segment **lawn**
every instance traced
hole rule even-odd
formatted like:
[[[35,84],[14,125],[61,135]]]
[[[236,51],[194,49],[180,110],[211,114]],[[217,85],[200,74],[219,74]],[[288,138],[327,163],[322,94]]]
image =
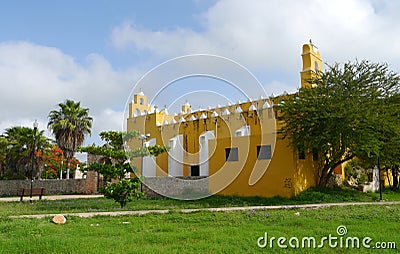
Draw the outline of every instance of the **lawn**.
[[[122,210],[147,210],[162,209],[177,210],[185,208],[233,207],[241,206],[268,205],[287,205],[340,202],[377,202],[379,195],[378,193],[364,193],[350,189],[336,188],[338,189],[310,189],[295,197],[289,198],[275,197],[271,198],[251,197],[212,196],[207,198],[193,201],[176,200],[167,198],[151,199],[144,198],[130,203]],[[49,200],[35,201],[32,205],[28,201],[18,202],[0,203],[0,216],[31,214],[87,212],[108,211],[120,211],[119,203],[103,198],[87,199],[65,200],[47,201]],[[400,193],[385,190],[383,194],[384,199],[390,201],[400,201]]]
[[[329,243],[325,240],[323,249],[305,248],[294,249],[289,246],[285,249],[278,248],[276,239],[272,247],[260,248],[257,244],[258,239],[268,233],[269,238],[286,237],[288,246],[288,240],[293,237],[300,239],[300,248],[302,237],[315,237],[317,247],[322,237],[338,237],[337,226],[344,225],[347,229],[347,234],[342,237],[357,237],[361,240],[369,236],[372,240],[368,244],[373,247],[376,242],[396,242],[396,248],[400,248],[399,221],[400,205],[376,205],[362,206],[334,207],[315,209],[295,209],[260,211],[232,212],[198,212],[187,214],[175,212],[160,215],[150,214],[142,216],[100,217],[87,218],[68,217],[65,225],[57,225],[50,222],[50,218],[42,219],[10,219],[4,216],[0,220],[0,238],[1,244],[0,253],[286,253],[295,251],[297,253],[377,253],[376,249],[352,248],[330,248]],[[398,249],[389,249],[378,253],[394,253]]]
[[[224,212],[211,212],[203,211],[186,214],[178,212],[179,209],[190,208],[223,207],[263,205],[277,205],[343,202],[378,202],[379,194],[373,193],[364,193],[348,189],[311,189],[293,198],[284,198],[280,197],[268,198],[254,197],[250,198],[215,196],[195,201],[183,201],[164,198],[158,199],[141,199],[128,204],[123,210],[168,209],[172,212],[165,214],[151,214],[140,216],[124,216],[83,218],[68,216],[66,225],[57,225],[50,222],[51,218],[39,219],[10,219],[10,215],[54,213],[65,213],[99,211],[122,211],[118,204],[105,198],[49,201],[35,201],[32,205],[28,202],[0,202],[0,253],[292,253],[369,253],[377,253],[377,250],[372,248],[376,242],[394,242],[397,248],[382,251],[386,253],[395,253],[400,247],[399,221],[400,205],[378,205],[335,207],[312,209],[295,209]],[[324,248],[302,248],[294,249],[289,246],[289,239],[297,237],[300,248],[303,237],[315,237],[317,247],[325,236],[339,237],[336,230],[341,224],[347,228],[347,234],[342,237],[343,248],[330,248],[328,240],[324,242]],[[370,248],[345,248],[346,237],[358,237],[361,241],[366,237],[371,237]],[[390,201],[400,201],[400,194],[385,189],[383,195],[384,199]],[[272,249],[269,241],[264,249],[256,245],[259,238],[265,236],[266,232],[269,240],[274,238]],[[285,237],[288,248],[284,249],[279,247],[277,242],[279,237]],[[264,243],[262,238],[260,244]]]

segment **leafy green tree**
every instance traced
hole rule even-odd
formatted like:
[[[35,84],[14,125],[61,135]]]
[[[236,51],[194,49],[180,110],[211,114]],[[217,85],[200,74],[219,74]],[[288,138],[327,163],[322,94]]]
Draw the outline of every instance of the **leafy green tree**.
[[[31,173],[32,164],[33,148],[34,144],[33,133],[34,130],[32,128],[16,126],[16,127],[7,128],[3,136],[1,144],[2,156],[5,156],[5,166],[13,176],[10,178],[30,177]],[[44,130],[36,132],[36,150],[43,149],[41,150],[48,149],[51,145],[51,141],[44,136]],[[35,169],[38,169],[38,161],[35,155]],[[34,174],[37,175],[37,172]]]
[[[382,109],[379,113],[382,119],[381,123],[379,125],[378,129],[380,129],[380,138],[383,144],[381,149],[379,153],[381,165],[387,172],[392,172],[393,181],[391,182],[389,177],[389,181],[390,187],[394,190],[400,190],[399,176],[400,170],[400,94],[395,94],[395,95],[382,99]]]
[[[338,64],[328,66],[327,70],[307,82],[317,85],[313,88],[302,88],[295,94],[283,99],[279,107],[279,119],[282,124],[280,132],[284,138],[288,138],[293,148],[302,151],[313,151],[318,169],[318,185],[323,187],[327,185],[336,167],[356,156],[366,158],[377,157],[386,143],[383,139],[381,133],[386,130],[388,126],[381,123],[390,123],[393,119],[382,105],[383,100],[391,98],[399,91],[399,83],[400,79],[397,73],[389,70],[386,64],[371,63],[367,61],[355,62],[349,62],[342,65]]]
[[[107,143],[103,146],[94,146],[81,147],[77,150],[81,152],[86,152],[93,155],[101,156],[100,162],[88,165],[88,170],[93,170],[103,175],[105,182],[105,187],[99,191],[104,194],[106,198],[113,199],[120,204],[121,208],[125,206],[127,202],[133,201],[135,198],[139,198],[144,195],[140,190],[141,183],[139,178],[135,176],[127,179],[126,176],[132,173],[135,173],[135,167],[130,163],[130,159],[147,155],[152,155],[156,156],[164,152],[169,148],[157,145],[146,148],[140,147],[131,150],[125,149],[126,143],[140,135],[139,132],[135,131],[127,133],[123,133],[116,131],[108,131],[106,132],[101,132],[100,137]]]
[[[81,108],[80,102],[75,102],[72,100],[66,100],[65,103],[58,103],[59,110],[52,110],[49,114],[48,118],[49,118],[48,126],[52,131],[55,136],[58,146],[63,150],[66,161],[66,169],[67,171],[66,178],[69,179],[70,167],[70,163],[77,149],[77,147],[82,145],[86,134],[91,134],[91,130],[93,118],[88,115],[89,109],[87,108]]]

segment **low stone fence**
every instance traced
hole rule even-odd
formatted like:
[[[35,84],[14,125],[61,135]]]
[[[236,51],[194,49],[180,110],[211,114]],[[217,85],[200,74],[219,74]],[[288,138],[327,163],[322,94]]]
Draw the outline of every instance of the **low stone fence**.
[[[97,174],[94,172],[88,172],[86,179],[64,179],[60,180],[56,179],[34,180],[33,184],[33,188],[38,188],[42,187],[46,189],[46,194],[97,194],[98,185],[97,178]],[[0,196],[16,196],[19,188],[30,188],[31,180],[0,180]]]
[[[164,196],[171,197],[181,199],[194,199],[203,197],[208,195],[208,177],[164,177],[158,176],[160,177],[146,177],[143,181],[142,191],[147,195],[145,196],[154,197]]]
[[[208,178],[204,177],[146,177],[142,186],[142,190],[147,196],[152,197],[166,196],[181,199],[194,199],[206,196],[208,195]],[[96,172],[90,171],[87,174],[86,179],[63,179],[61,180],[55,179],[35,180],[33,184],[33,188],[38,188],[42,187],[46,189],[46,194],[97,194],[101,182]],[[30,188],[30,180],[0,180],[0,196],[16,196],[19,188]]]

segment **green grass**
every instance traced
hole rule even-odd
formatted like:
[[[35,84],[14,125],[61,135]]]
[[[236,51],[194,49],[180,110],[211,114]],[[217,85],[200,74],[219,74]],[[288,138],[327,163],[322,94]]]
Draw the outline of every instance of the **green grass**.
[[[35,201],[32,205],[28,201],[20,202],[4,202],[0,203],[0,216],[32,214],[87,212],[108,211],[162,209],[177,210],[187,208],[198,208],[221,207],[267,205],[290,205],[320,203],[347,202],[376,202],[379,196],[379,193],[364,193],[355,190],[338,188],[334,189],[319,189],[313,188],[302,193],[295,197],[289,198],[275,197],[271,198],[251,197],[212,196],[204,199],[191,201],[177,200],[167,198],[151,199],[140,199],[127,204],[122,210],[117,202],[103,198],[89,199],[61,200],[49,201],[50,200]],[[400,201],[400,193],[385,190],[383,196],[385,200],[394,201]]]
[[[336,228],[341,225],[346,226],[348,231],[346,236],[363,238],[367,236],[373,239],[373,244],[377,241],[394,242],[398,245],[396,250],[387,250],[382,253],[395,253],[400,247],[400,236],[398,232],[400,205],[358,206],[336,207],[313,209],[291,209],[281,210],[233,212],[208,212],[204,211],[185,214],[176,211],[185,208],[230,207],[235,206],[276,205],[345,202],[376,202],[380,194],[375,193],[364,193],[349,189],[317,189],[313,188],[293,198],[274,197],[270,198],[253,197],[249,198],[237,197],[215,196],[195,201],[183,201],[164,198],[138,200],[128,204],[123,210],[168,209],[173,211],[167,214],[150,214],[142,216],[128,216],[81,218],[69,216],[65,225],[56,225],[50,222],[50,218],[42,219],[10,219],[9,215],[83,212],[100,211],[121,211],[118,204],[105,198],[49,201],[35,201],[32,205],[28,202],[0,202],[0,253],[269,253],[292,253],[293,249],[280,249],[275,241],[274,247],[261,249],[257,245],[257,239],[267,232],[270,237],[300,238],[313,236],[319,242],[322,237],[331,235],[337,237]],[[297,249],[294,253],[377,253],[378,250],[329,248],[327,241],[324,249]],[[384,190],[383,199],[390,201],[400,201],[400,193]]]
[[[48,219],[12,219],[5,217],[0,218],[0,253],[178,253],[292,253],[293,249],[281,249],[277,247],[260,249],[257,245],[257,239],[267,232],[270,237],[300,238],[314,236],[318,242],[323,236],[338,236],[336,230],[339,225],[343,225],[347,227],[348,232],[346,236],[363,238],[367,236],[373,239],[371,244],[377,241],[394,242],[400,247],[400,236],[398,232],[400,205],[388,205],[373,206],[364,206],[333,207],[320,209],[296,209],[261,211],[231,212],[198,212],[187,214],[172,212],[168,214],[158,215],[152,214],[141,216],[99,217],[88,218],[68,217],[66,225],[55,225]],[[394,253],[398,250],[391,250],[381,251],[362,249],[329,248],[326,241],[324,249],[298,249],[294,253]]]

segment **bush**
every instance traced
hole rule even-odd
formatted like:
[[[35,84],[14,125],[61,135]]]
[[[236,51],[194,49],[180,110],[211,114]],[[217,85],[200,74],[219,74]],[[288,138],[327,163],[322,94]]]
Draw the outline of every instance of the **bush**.
[[[105,188],[100,190],[101,193],[107,198],[113,199],[120,204],[121,208],[125,206],[127,202],[133,201],[135,199],[142,197],[144,194],[140,191],[140,187],[141,183],[139,178],[135,177],[135,178],[128,179],[124,179],[114,183],[108,182]]]

